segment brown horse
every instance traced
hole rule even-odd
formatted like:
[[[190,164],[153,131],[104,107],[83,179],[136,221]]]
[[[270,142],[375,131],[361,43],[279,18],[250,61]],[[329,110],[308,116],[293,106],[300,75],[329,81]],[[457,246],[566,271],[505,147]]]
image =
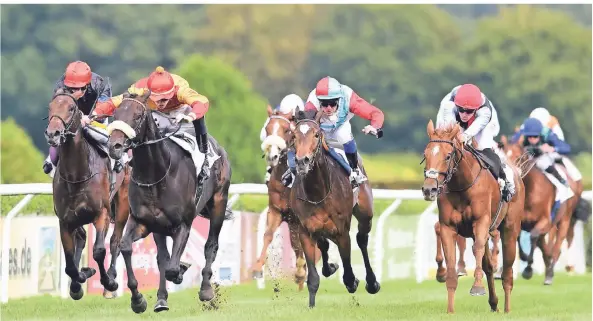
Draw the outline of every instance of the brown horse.
[[[436,237],[436,258],[435,258],[437,265],[436,280],[441,283],[445,283],[446,271],[446,267],[443,266],[444,259],[442,249],[442,244],[440,236],[440,223],[437,221],[434,226]],[[463,276],[467,275],[466,267],[463,254],[465,253],[466,245],[466,240],[463,236],[458,235],[456,240],[460,255],[457,265],[457,276]]]
[[[79,263],[87,238],[83,226],[92,222],[96,229],[96,238],[93,250],[93,257],[99,268],[101,284],[105,287],[104,297],[112,297],[112,292],[117,290],[116,273],[116,260],[120,252],[120,241],[130,210],[128,199],[129,167],[125,166],[119,174],[112,173],[110,160],[105,149],[83,134],[84,129],[81,123],[82,114],[76,102],[80,95],[73,95],[58,89],[49,105],[49,119],[45,134],[48,144],[59,148],[59,160],[53,182],[53,192],[54,210],[59,220],[61,238],[66,264],[65,272],[71,278],[70,295],[73,300],[80,300],[84,294],[81,284],[97,272],[92,268],[82,266],[79,272]],[[109,270],[105,271],[104,262],[106,254],[105,241],[113,211],[115,211],[115,229],[110,241],[111,261]]]
[[[525,278],[530,279],[533,273],[532,267],[534,250],[537,245],[541,249],[546,268],[544,284],[551,285],[553,281],[554,267],[560,255],[562,242],[566,239],[572,243],[567,237],[575,222],[572,217],[583,189],[582,182],[576,182],[572,180],[565,168],[561,166],[566,175],[569,184],[575,195],[563,203],[558,210],[553,223],[551,216],[551,211],[555,200],[556,188],[541,170],[531,168],[523,178],[526,190],[525,211],[522,220],[522,229],[531,233],[531,249],[528,255],[524,252],[519,243],[521,259],[527,262],[527,266],[521,275]],[[523,146],[523,135],[515,144],[510,144],[504,135],[501,139],[501,143],[507,156],[511,161],[518,162],[525,153]],[[544,238],[548,233],[548,243]]]
[[[498,229],[501,234],[503,249],[503,286],[505,294],[505,312],[510,312],[510,302],[513,283],[513,264],[515,259],[517,238],[520,231],[520,222],[524,199],[524,187],[515,167],[515,177],[516,193],[508,204],[501,204],[501,197],[497,180],[487,172],[471,147],[464,146],[460,138],[460,128],[458,124],[435,130],[432,120],[426,125],[429,142],[424,152],[426,162],[425,169],[425,179],[422,190],[426,200],[433,201],[438,197],[439,221],[441,228],[441,239],[445,255],[447,267],[446,285],[448,292],[448,313],[454,313],[454,297],[458,282],[455,267],[456,257],[455,244],[457,235],[474,238],[473,252],[476,259],[476,267],[474,273],[475,281],[470,291],[470,295],[485,295],[485,289],[482,282],[483,273],[486,273],[489,291],[489,303],[492,311],[498,311],[498,299],[495,292],[493,259],[487,241],[494,230]],[[447,192],[441,193],[446,186]]]
[[[282,114],[277,111],[273,111],[269,105],[267,111],[268,111],[269,119],[265,128],[266,134],[266,138],[262,144],[262,150],[264,151],[267,164],[272,167],[272,171],[268,185],[268,208],[266,226],[263,245],[259,258],[252,266],[254,277],[259,278],[263,276],[262,272],[266,259],[267,250],[273,239],[274,234],[283,221],[287,222],[290,231],[291,245],[294,251],[296,258],[296,264],[295,281],[298,285],[299,290],[303,289],[306,272],[306,264],[301,244],[298,238],[298,220],[291,211],[288,202],[288,197],[290,192],[290,188],[284,186],[281,181],[281,178],[288,168],[287,161],[287,142],[291,141],[293,136],[292,131],[294,127],[293,118],[292,114]]]
[[[359,196],[356,198],[348,175],[340,164],[327,151],[323,134],[319,122],[322,112],[306,115],[303,111],[297,110],[297,120],[294,138],[296,158],[297,176],[290,193],[290,205],[300,222],[299,235],[305,254],[308,271],[307,285],[309,292],[309,307],[314,307],[316,294],[319,287],[319,277],[315,265],[316,243],[321,251],[323,263],[322,273],[326,278],[336,271],[337,265],[328,263],[329,239],[337,245],[344,268],[343,281],[349,293],[354,293],[357,289],[359,282],[354,275],[351,264],[351,242],[349,232],[353,213],[358,221],[358,231],[356,239],[362,254],[366,271],[366,289],[368,293],[375,294],[381,289],[370,263],[367,247],[373,214],[372,191],[368,180],[361,184],[357,191]],[[358,161],[363,172],[362,161]]]

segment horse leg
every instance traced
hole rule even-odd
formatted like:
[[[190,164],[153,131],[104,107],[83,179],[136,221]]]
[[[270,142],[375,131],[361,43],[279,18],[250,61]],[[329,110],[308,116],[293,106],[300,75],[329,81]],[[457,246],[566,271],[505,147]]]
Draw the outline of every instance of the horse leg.
[[[292,248],[295,254],[296,260],[295,282],[298,286],[298,290],[301,291],[304,287],[304,283],[306,275],[306,261],[304,258],[304,253],[299,239],[298,232],[298,227],[294,221],[295,220],[288,220],[290,239]]]
[[[455,268],[456,256],[456,243],[457,231],[452,228],[452,227],[441,224],[440,230],[443,249],[447,271],[446,278],[446,285],[448,293],[448,302],[447,313],[454,313],[454,308],[455,292],[457,288],[458,282],[458,278],[456,274]]]
[[[343,277],[343,282],[345,286],[349,293],[355,293],[359,284],[359,280],[355,276],[352,269],[351,262],[351,242],[349,234],[347,228],[344,233],[337,236],[336,243],[338,247],[344,270]]]
[[[99,216],[93,223],[95,227],[96,231],[96,237],[93,249],[93,258],[97,264],[99,269],[100,277],[100,282],[104,287],[104,289],[108,291],[113,292],[117,290],[118,286],[114,279],[110,278],[107,274],[104,264],[106,253],[105,244],[105,240],[109,227],[110,217],[108,208],[103,208]]]
[[[532,278],[533,274],[533,268],[532,268],[534,252],[538,241],[540,237],[545,239],[545,233],[552,230],[551,221],[548,214],[544,219],[540,219],[535,225],[530,232],[531,248],[527,260],[527,265],[522,273],[522,277],[528,280]],[[550,235],[549,238],[553,238]]]
[[[315,264],[316,248],[316,244],[307,230],[301,225],[299,225],[299,236],[302,246],[307,264],[308,273],[307,276],[307,284],[309,295],[309,308],[315,307],[316,294],[319,288],[320,280]]]
[[[561,253],[561,246],[563,242],[566,237],[570,223],[570,217],[565,217],[558,223],[558,227],[556,235],[555,242],[552,249],[552,265],[555,266]]]
[[[464,259],[464,255],[466,248],[466,239],[462,236],[458,235],[457,238],[457,245],[459,249],[459,253],[460,253],[458,262],[457,267],[457,272],[458,276],[465,276],[467,275],[466,266]]]
[[[436,236],[436,258],[435,258],[437,265],[436,280],[441,283],[445,282],[446,273],[447,271],[445,267],[443,267],[443,263],[444,259],[443,255],[441,237],[440,228],[440,224],[437,220],[434,227]]]
[[[554,273],[553,267],[550,247],[548,245],[545,240],[545,235],[540,235],[537,240],[537,246],[540,248],[545,266],[545,279],[544,284],[548,284],[548,285],[552,284]]]
[[[114,230],[110,239],[110,247],[111,259],[110,266],[107,272],[108,276],[114,280],[117,278],[117,259],[120,254],[120,245],[124,228],[129,216],[130,210],[129,206],[127,186],[122,185],[114,198],[116,214],[115,219]],[[104,291],[103,297],[110,298],[115,297],[114,295]]]
[[[136,241],[145,237],[149,234],[148,228],[136,221],[133,216],[130,216],[128,222],[128,227],[122,239],[121,246],[121,253],[125,262],[128,281],[127,285],[131,292],[131,308],[136,313],[141,313],[145,311],[147,306],[147,302],[141,293],[137,290],[138,284],[137,280],[135,277],[133,269],[131,257],[132,255],[132,244]]]
[[[572,245],[574,238],[574,228],[576,221],[573,217],[570,222],[566,237],[567,245],[567,263],[565,267],[565,270],[569,273],[575,272],[574,271],[574,265],[573,261],[574,255],[574,250],[571,250],[572,246]]]
[[[494,279],[494,272],[496,267],[494,263],[493,254],[490,249],[486,242],[485,249],[485,254],[482,261],[483,269],[486,275],[489,293],[489,297],[488,301],[490,305],[492,312],[498,312],[498,298],[496,294]]]
[[[322,274],[325,278],[329,277],[335,273],[339,267],[338,265],[333,263],[329,263],[329,257],[328,253],[329,247],[329,242],[326,238],[322,237],[320,237],[317,241],[317,245],[321,252],[322,262],[323,266],[322,267]]]
[[[180,264],[180,260],[190,235],[191,227],[186,225],[182,223],[172,237],[173,241],[172,249],[170,258],[167,262],[165,269],[165,279],[176,284],[181,284],[183,280],[183,274],[185,270],[182,271]]]
[[[489,214],[483,216],[473,223],[473,230],[474,238],[473,253],[475,257],[476,263],[474,274],[474,283],[470,291],[470,295],[475,296],[480,296],[485,295],[485,289],[482,283],[483,273],[482,263],[485,249],[485,247],[489,245],[487,244],[489,233],[488,235],[489,216],[490,210],[476,212],[484,212]]]
[[[157,301],[154,308],[154,312],[158,312],[170,310],[169,309],[167,301],[168,297],[168,292],[166,288],[166,283],[165,272],[166,266],[170,259],[169,253],[166,244],[166,236],[161,234],[153,233],[153,237],[157,248],[157,262],[160,274],[159,287],[157,293]]]
[[[505,297],[505,303],[504,312],[506,313],[510,312],[511,298],[511,294],[513,286],[513,266],[516,256],[516,243],[520,230],[520,226],[516,227],[505,224],[501,232],[503,257],[503,267],[502,280]]]
[[[202,301],[209,301],[214,298],[215,294],[212,288],[210,280],[212,276],[212,264],[216,257],[219,246],[218,242],[219,236],[224,220],[228,199],[228,194],[224,193],[229,189],[224,188],[215,194],[214,193],[210,221],[210,226],[207,240],[205,246],[205,257],[206,261],[205,266],[202,271],[202,282],[199,294],[199,299]]]
[[[269,246],[273,240],[274,234],[282,222],[282,217],[280,212],[274,207],[270,206],[267,212],[266,229],[264,236],[264,240],[262,250],[258,259],[254,264],[253,269],[253,273],[254,277],[261,278],[263,277],[263,266],[266,260],[267,252]]]
[[[380,290],[380,285],[377,281],[369,259],[368,250],[368,242],[369,236],[372,226],[372,216],[373,218],[371,203],[367,198],[361,202],[361,198],[359,196],[359,204],[353,208],[353,215],[357,218],[358,224],[358,232],[356,236],[357,244],[362,254],[365,267],[366,277],[366,282],[365,289],[370,294],[377,294]]]
[[[70,291],[70,295],[72,299],[77,300],[82,299],[84,292],[80,284],[85,282],[86,280],[94,275],[96,271],[91,268],[84,268],[79,272],[78,266],[81,254],[85,244],[86,240],[81,238],[80,232],[78,232],[78,228],[71,231],[60,221],[60,234],[66,262],[65,273],[71,278]]]

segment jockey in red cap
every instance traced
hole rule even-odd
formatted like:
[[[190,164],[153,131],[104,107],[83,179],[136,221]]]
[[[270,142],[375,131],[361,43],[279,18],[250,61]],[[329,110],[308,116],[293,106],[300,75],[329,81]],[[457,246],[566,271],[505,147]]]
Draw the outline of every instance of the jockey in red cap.
[[[437,116],[437,128],[443,127],[453,123],[458,123],[463,131],[462,138],[465,143],[470,143],[473,137],[476,140],[478,149],[490,160],[497,163],[500,161],[499,183],[502,190],[502,196],[505,201],[509,202],[515,193],[512,167],[506,165],[506,158],[498,148],[496,143],[494,137],[498,135],[500,128],[496,111],[492,103],[481,91],[476,85],[470,84],[465,84],[456,87],[442,99]]]

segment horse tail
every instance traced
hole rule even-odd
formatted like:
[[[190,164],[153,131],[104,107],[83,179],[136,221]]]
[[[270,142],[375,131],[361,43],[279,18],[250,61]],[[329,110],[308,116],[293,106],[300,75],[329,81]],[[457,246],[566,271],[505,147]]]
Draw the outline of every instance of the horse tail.
[[[591,215],[592,211],[591,203],[581,197],[580,197],[578,202],[573,212],[573,217],[586,223]]]

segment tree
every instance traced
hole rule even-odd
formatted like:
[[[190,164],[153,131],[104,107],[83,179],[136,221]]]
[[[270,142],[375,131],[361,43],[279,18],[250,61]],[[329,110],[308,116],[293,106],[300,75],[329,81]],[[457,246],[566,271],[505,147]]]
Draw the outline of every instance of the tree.
[[[37,150],[33,144],[31,139],[27,134],[12,118],[8,119],[0,123],[1,132],[0,149],[0,156],[1,172],[0,183],[5,184],[50,182],[48,175],[44,174],[41,167],[44,159],[44,155]]]
[[[486,94],[491,97],[497,109],[502,133],[510,133],[512,129],[527,117],[532,109],[541,106],[548,108],[559,120],[566,133],[567,140],[576,151],[591,150],[591,55],[591,30],[576,23],[566,14],[547,9],[524,5],[502,8],[498,16],[482,20],[477,27],[475,40],[467,45],[463,61],[468,64],[457,69],[463,68],[468,80],[477,83]]]
[[[221,145],[227,152],[231,162],[233,183],[246,182],[261,182],[263,178],[264,164],[261,159],[259,133],[267,116],[265,108],[266,104],[265,100],[253,90],[250,83],[244,75],[230,65],[215,57],[205,57],[198,55],[193,55],[181,64],[175,73],[183,77],[189,82],[190,86],[208,98],[210,102],[210,108],[206,115],[206,121],[209,132]]]

